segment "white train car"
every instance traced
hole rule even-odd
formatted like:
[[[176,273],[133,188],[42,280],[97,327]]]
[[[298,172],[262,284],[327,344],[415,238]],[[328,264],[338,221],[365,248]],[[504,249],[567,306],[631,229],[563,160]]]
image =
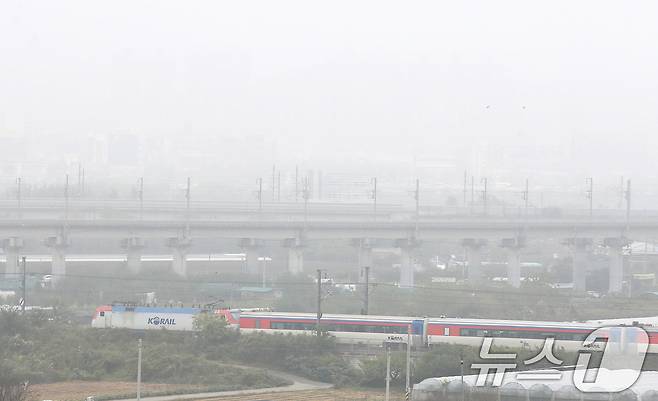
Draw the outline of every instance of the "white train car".
[[[381,346],[386,343],[406,344],[410,336],[413,345],[422,345],[423,319],[410,317],[388,316],[324,314],[321,319],[321,329],[336,338],[337,343],[346,344]],[[315,314],[309,313],[255,312],[242,312],[240,316],[240,331],[245,332],[287,333],[312,335],[316,333],[317,318]]]
[[[178,331],[189,331],[194,329],[194,320],[196,316],[207,311],[201,308],[183,307],[158,307],[115,305],[98,307],[92,322],[92,327],[99,328],[124,328],[140,330],[160,330],[164,329]]]

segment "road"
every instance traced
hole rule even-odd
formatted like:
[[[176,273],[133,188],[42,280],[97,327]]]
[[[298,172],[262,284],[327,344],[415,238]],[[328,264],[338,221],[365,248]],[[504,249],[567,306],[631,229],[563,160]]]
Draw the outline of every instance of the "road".
[[[332,388],[332,384],[313,381],[292,374],[270,370],[265,370],[268,374],[293,382],[291,385],[272,388],[227,391],[210,393],[201,393],[165,396],[145,397],[140,398],[144,401],[166,401],[189,400],[195,400],[220,397],[256,395],[261,394],[296,392],[314,390],[324,390]],[[114,401],[137,401],[135,399],[111,400]]]

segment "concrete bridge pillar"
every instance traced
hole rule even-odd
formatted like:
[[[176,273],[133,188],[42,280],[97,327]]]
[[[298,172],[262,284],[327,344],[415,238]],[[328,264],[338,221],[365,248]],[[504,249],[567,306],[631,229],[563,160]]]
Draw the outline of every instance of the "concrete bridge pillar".
[[[420,245],[420,241],[414,238],[403,239],[397,240],[395,245],[400,249],[400,273],[399,288],[413,288],[415,283],[415,259],[413,253],[414,249]]]
[[[592,244],[592,238],[571,238],[566,241],[571,250],[572,256],[572,271],[573,291],[586,291],[586,276],[589,263],[589,254]]]
[[[304,252],[303,254],[304,244],[300,238],[292,238],[284,240],[284,247],[288,248],[288,272],[292,274],[298,274],[303,273],[304,269]]]
[[[609,269],[609,286],[608,293],[621,293],[623,284],[623,270],[624,262],[623,249],[631,243],[627,238],[621,237],[604,238],[604,244],[607,248],[610,262]]]
[[[521,250],[525,244],[525,238],[521,237],[516,237],[512,238],[506,238],[501,241],[501,246],[507,250],[507,271],[508,283],[515,288],[520,288],[521,282],[521,263],[520,258]]]
[[[487,244],[487,239],[467,238],[462,240],[462,246],[466,249],[467,263],[467,278],[470,284],[479,284],[483,282],[482,261],[482,254]]]
[[[143,239],[139,237],[129,237],[122,240],[120,245],[122,249],[126,250],[126,266],[129,272],[135,274],[139,273],[141,270],[141,263],[142,251],[145,245],[145,243]]]
[[[171,248],[173,257],[172,264],[172,268],[173,272],[180,276],[185,277],[187,276],[187,256],[188,250],[191,245],[191,238],[184,236],[180,236],[178,237],[171,237],[167,239],[167,246]]]
[[[6,257],[6,261],[5,270],[6,278],[11,279],[18,278],[18,274],[22,272],[19,264],[19,260],[20,252],[23,247],[23,242],[22,238],[18,237],[11,237],[3,240],[3,246]]]
[[[375,242],[374,240],[367,238],[361,238],[357,239],[353,239],[351,244],[357,248],[358,264],[358,273],[359,281],[363,281],[365,277],[362,272],[365,267],[372,267],[373,260],[372,257],[372,249]]]
[[[59,234],[59,235],[48,237],[45,241],[45,245],[51,249],[52,260],[51,265],[51,272],[53,276],[53,285],[56,285],[58,281],[61,281],[66,275],[66,251],[71,243],[70,238],[64,234]]]
[[[259,260],[262,247],[262,241],[257,239],[249,238],[242,238],[240,241],[240,246],[245,254],[244,271],[249,274],[258,274],[260,270],[260,265],[261,265]]]

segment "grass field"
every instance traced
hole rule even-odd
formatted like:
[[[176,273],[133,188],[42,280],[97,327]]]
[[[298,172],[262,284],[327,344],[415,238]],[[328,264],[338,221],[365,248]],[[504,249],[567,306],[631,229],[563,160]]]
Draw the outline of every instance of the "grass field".
[[[89,396],[103,397],[127,394],[135,391],[135,382],[100,382],[74,381],[70,382],[34,385],[30,387],[28,401],[40,401],[44,400],[65,401],[83,400]],[[340,401],[384,401],[383,390],[361,390],[339,389],[329,389],[327,390],[314,390],[294,392],[265,393],[250,395],[231,396],[206,399],[202,401]],[[203,391],[203,387],[184,385],[150,384],[143,384],[143,393],[163,393],[189,389],[191,393]],[[403,393],[392,392],[391,401],[400,401],[404,399]]]

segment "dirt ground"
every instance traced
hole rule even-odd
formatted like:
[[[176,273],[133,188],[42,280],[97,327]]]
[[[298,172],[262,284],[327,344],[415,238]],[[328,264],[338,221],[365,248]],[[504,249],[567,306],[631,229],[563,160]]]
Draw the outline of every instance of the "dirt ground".
[[[384,401],[384,390],[366,390],[330,389],[328,390],[316,390],[285,393],[287,392],[252,395],[234,396],[205,399],[201,401],[261,401],[265,400],[270,401]],[[404,400],[404,395],[400,393],[396,392],[391,394],[391,401],[400,401]]]
[[[136,389],[134,382],[99,382],[75,381],[71,382],[33,385],[29,387],[28,401],[33,401],[52,400],[56,401],[75,400],[83,400],[88,396],[111,395],[120,395],[130,393],[134,393]],[[190,386],[159,384],[142,384],[142,393],[154,391],[166,391],[184,388],[194,389]]]
[[[120,395],[135,392],[135,382],[97,382],[77,381],[73,382],[34,385],[30,386],[28,401],[34,401],[51,400],[56,401],[83,400],[89,396],[95,396]],[[384,390],[363,390],[329,389],[327,390],[314,390],[294,392],[266,393],[251,395],[229,396],[206,399],[202,401],[260,401],[264,400],[271,401],[384,401]],[[166,391],[184,388],[193,390],[192,386],[157,384],[143,384],[142,389],[143,393],[154,391]],[[390,401],[404,401],[404,395],[394,391]]]

